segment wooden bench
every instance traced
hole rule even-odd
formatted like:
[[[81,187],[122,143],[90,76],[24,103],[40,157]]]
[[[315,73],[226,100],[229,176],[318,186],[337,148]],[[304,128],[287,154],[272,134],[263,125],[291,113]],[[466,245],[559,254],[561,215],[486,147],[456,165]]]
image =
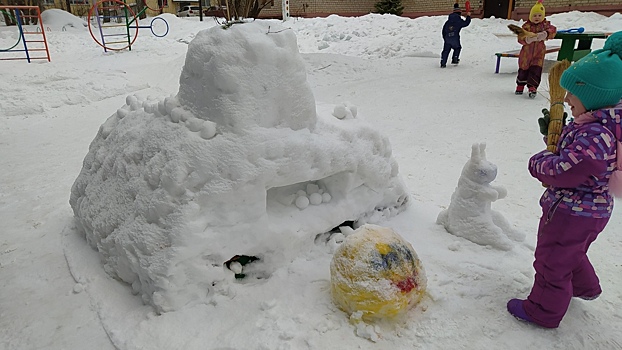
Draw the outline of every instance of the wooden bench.
[[[500,63],[502,57],[505,57],[518,58],[520,51],[521,50],[510,50],[512,51],[508,51],[497,53],[494,54],[497,56],[497,60],[496,65],[495,74],[499,73]],[[560,51],[561,46],[549,46],[551,47],[546,47],[545,55],[546,54]]]

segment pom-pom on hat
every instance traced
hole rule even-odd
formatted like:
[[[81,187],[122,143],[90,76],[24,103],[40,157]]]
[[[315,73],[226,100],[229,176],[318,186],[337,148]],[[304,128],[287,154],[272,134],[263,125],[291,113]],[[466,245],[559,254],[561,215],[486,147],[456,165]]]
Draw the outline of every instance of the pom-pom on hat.
[[[603,48],[592,52],[574,63],[567,69],[563,73],[560,80],[560,85],[565,89],[574,95],[577,96],[587,110],[594,110],[609,106],[616,105],[622,98],[622,30],[611,35],[606,41]]]
[[[453,8],[453,12],[461,12],[460,5],[456,2],[455,4],[454,2]]]
[[[531,8],[529,16],[529,20],[532,21],[533,21],[533,15],[536,14],[541,14],[544,19],[545,15],[545,9],[542,3],[542,0],[538,0],[538,2]]]

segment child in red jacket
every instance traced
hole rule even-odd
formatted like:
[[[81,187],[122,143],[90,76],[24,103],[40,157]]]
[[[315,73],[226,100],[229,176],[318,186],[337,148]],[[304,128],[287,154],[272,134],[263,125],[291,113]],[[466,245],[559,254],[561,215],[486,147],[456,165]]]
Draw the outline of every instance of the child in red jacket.
[[[516,81],[517,85],[515,94],[519,95],[523,94],[524,87],[527,85],[530,98],[535,98],[537,93],[537,89],[540,83],[546,50],[545,40],[554,38],[556,34],[556,27],[552,25],[545,18],[545,9],[541,1],[543,0],[538,0],[538,2],[531,8],[528,21],[523,24],[522,28],[529,32],[536,33],[537,37],[530,37],[517,40],[522,45],[518,60],[519,68]]]

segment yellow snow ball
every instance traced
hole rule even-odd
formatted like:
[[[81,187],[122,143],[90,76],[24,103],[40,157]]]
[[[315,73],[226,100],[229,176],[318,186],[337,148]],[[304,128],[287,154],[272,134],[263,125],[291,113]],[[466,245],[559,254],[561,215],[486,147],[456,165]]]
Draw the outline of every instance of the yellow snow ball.
[[[420,301],[425,292],[427,281],[422,264],[412,246],[390,228],[367,224],[361,227],[348,236],[335,253],[330,265],[331,279],[331,292],[333,300],[339,308],[349,314],[361,311],[363,320],[368,321],[380,318],[392,318],[402,314]]]

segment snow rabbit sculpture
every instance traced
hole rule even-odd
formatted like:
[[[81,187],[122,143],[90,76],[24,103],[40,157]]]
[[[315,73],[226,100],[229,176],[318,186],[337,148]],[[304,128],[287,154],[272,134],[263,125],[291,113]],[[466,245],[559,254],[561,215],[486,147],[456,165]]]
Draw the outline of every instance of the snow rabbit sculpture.
[[[509,224],[502,214],[491,209],[491,203],[506,196],[508,191],[503,187],[489,185],[497,177],[497,166],[486,159],[485,152],[486,143],[472,144],[471,157],[464,166],[456,188],[452,195],[450,205],[438,215],[437,224],[442,224],[449,233],[459,236],[481,245],[489,245],[502,250],[510,250],[513,246],[513,241],[524,241],[524,235],[514,230]]]

